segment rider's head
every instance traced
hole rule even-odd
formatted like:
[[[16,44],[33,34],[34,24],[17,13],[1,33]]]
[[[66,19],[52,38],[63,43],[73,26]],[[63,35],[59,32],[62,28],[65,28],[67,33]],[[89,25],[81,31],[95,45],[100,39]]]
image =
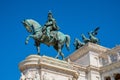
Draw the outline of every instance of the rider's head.
[[[50,10],[48,13],[48,19],[52,19],[53,15],[52,17],[52,12]]]

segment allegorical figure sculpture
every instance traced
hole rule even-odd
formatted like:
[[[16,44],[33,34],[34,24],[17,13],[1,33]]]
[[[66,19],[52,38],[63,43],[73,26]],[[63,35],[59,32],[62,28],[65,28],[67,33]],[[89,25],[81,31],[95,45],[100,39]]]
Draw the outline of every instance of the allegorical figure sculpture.
[[[91,39],[87,38],[84,34],[81,34],[82,39],[85,44],[91,41],[89,40]]]
[[[76,38],[76,39],[74,40],[74,45],[76,50],[88,43],[88,42],[91,42],[96,44],[99,44],[99,39],[96,36],[98,34],[98,31],[100,28],[98,27],[93,30],[93,31],[88,32],[89,38],[87,38],[84,34],[81,34],[82,40],[83,40],[83,42],[80,41],[79,39]],[[84,42],[84,43],[83,42]]]
[[[38,54],[40,54],[40,44],[43,43],[49,46],[53,46],[54,48],[58,53],[55,58],[58,58],[60,54],[63,60],[64,58],[64,54],[62,53],[62,49],[65,43],[66,45],[67,50],[69,50],[70,40],[70,36],[68,35],[63,34],[62,32],[58,31],[58,30],[57,26],[55,30],[54,30],[53,26],[56,26],[56,22],[54,25],[54,21],[49,21],[45,24],[46,25],[42,27],[38,22],[32,19],[26,19],[22,21],[24,26],[29,33],[31,33],[26,39],[25,43],[28,44],[28,40],[31,38],[32,38],[34,39],[36,48],[37,48]],[[52,16],[51,13],[48,13],[49,16]],[[50,24],[48,27],[48,23]],[[52,25],[52,29],[51,27]]]
[[[92,31],[88,32],[89,37],[90,41],[90,42],[94,43],[99,44],[99,39],[95,36],[98,34],[98,30],[101,28],[98,27],[96,28]]]

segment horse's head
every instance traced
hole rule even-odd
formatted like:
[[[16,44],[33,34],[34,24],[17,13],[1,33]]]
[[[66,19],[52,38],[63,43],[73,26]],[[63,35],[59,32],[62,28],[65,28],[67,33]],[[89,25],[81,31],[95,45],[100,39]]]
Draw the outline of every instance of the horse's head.
[[[36,21],[32,19],[26,19],[22,21],[23,24],[27,31],[31,33],[34,32],[36,32],[34,31],[41,27],[41,25]]]
[[[85,35],[83,34],[81,34],[82,39],[84,40],[85,39]]]
[[[74,41],[73,45],[76,46],[78,46],[76,45],[80,42],[78,38],[75,38]]]
[[[29,20],[26,19],[22,21],[23,24],[27,31],[31,33],[32,31],[31,26],[33,25],[31,25]]]
[[[83,46],[86,45],[79,40],[80,39],[75,38],[74,44],[72,45],[74,45],[76,49],[78,49]]]

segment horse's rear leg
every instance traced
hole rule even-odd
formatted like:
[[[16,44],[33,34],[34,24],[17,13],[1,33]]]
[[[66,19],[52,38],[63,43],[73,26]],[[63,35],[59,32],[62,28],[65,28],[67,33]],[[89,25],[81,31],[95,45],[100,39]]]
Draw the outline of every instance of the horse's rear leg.
[[[55,58],[58,59],[59,58],[59,54],[62,58],[63,61],[64,59],[64,55],[61,51],[59,48],[58,53]]]
[[[62,60],[65,60],[64,55],[61,51],[60,54],[62,58]]]
[[[62,58],[63,61],[64,59],[64,53],[63,55],[61,48],[63,47],[59,46],[58,53]]]

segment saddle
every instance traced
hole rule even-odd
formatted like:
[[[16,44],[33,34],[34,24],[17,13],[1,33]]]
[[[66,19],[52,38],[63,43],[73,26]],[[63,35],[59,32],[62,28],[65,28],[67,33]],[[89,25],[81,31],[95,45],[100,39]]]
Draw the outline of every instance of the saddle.
[[[58,39],[57,35],[57,31],[51,31],[50,34],[50,40],[52,40],[57,41]]]
[[[49,37],[49,41],[57,41],[58,39],[57,34],[58,36],[57,32],[58,33],[57,31],[51,31],[49,35],[50,39]],[[43,40],[47,37],[48,40],[48,35],[46,34],[46,30],[41,31],[43,32],[43,34],[41,38],[41,40]]]

